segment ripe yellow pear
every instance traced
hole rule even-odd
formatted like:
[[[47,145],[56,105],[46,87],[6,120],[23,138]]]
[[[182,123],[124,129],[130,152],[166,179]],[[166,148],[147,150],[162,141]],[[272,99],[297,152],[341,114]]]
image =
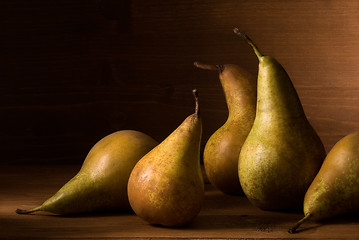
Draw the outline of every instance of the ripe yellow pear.
[[[75,214],[88,212],[103,211],[127,210],[130,209],[127,194],[127,185],[128,179],[133,168],[140,158],[148,152],[158,144],[153,138],[141,132],[130,130],[122,130],[111,134],[105,137],[95,144],[89,152],[79,172],[54,195],[43,203],[42,205],[28,210],[17,209],[16,212],[20,214],[25,214],[37,211],[45,211],[60,214]]]
[[[197,216],[200,211],[203,202],[204,194],[204,184],[200,167],[200,144],[202,132],[202,126],[199,112],[197,91],[194,90],[196,101],[196,109],[195,113],[189,116],[164,140],[156,147],[143,157],[135,166],[130,176],[128,184],[128,197],[132,208],[137,215],[150,223],[170,227],[180,226],[188,224],[191,220]]]
[[[228,109],[228,117],[226,122],[218,130],[213,133],[206,143],[203,155],[204,168],[209,181],[221,191],[228,194],[238,195],[243,193],[239,180],[238,173],[238,159],[243,144],[250,131],[254,121],[256,110],[256,79],[246,70],[238,65],[234,64],[211,65],[195,62],[195,66],[204,69],[219,71],[219,77],[225,96]]]

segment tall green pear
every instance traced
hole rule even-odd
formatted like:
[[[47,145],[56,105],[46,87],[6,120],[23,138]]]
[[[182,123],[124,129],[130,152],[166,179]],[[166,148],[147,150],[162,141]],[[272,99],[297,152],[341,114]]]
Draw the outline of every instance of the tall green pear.
[[[289,230],[290,233],[295,233],[300,225],[307,220],[315,220],[317,221],[330,218],[336,216],[351,213],[359,213],[359,131],[346,136],[337,142],[327,155],[318,173],[307,191],[305,195],[303,207],[305,217],[297,223],[294,227]]]
[[[60,214],[75,214],[89,212],[113,210],[126,210],[130,209],[127,194],[127,184],[131,171],[140,158],[148,152],[158,144],[153,138],[141,132],[130,130],[121,130],[113,133],[105,137],[95,144],[89,152],[79,172],[55,194],[39,206],[29,210],[16,209],[16,213],[23,214],[39,211],[45,211]]]
[[[235,64],[211,65],[195,62],[195,66],[204,69],[219,71],[219,78],[224,92],[228,110],[228,117],[226,122],[210,136],[205,146],[203,156],[203,161],[206,174],[211,183],[224,193],[238,195],[243,193],[239,180],[238,173],[238,160],[240,151],[245,140],[250,131],[254,121],[256,109],[256,79],[245,69]]]
[[[256,206],[262,209],[271,210],[300,208],[306,191],[317,173],[325,157],[325,150],[319,137],[308,121],[304,112],[298,95],[287,73],[280,63],[270,56],[263,56],[253,42],[240,29],[234,29],[235,33],[243,37],[253,49],[259,60],[256,115],[253,126],[241,150],[238,167],[240,183],[246,196]]]
[[[180,226],[188,224],[191,220],[197,216],[200,211],[203,202],[204,194],[204,184],[200,167],[200,144],[202,132],[202,126],[199,113],[197,91],[194,90],[196,101],[196,109],[195,113],[189,116],[164,140],[156,147],[143,157],[135,166],[130,176],[128,184],[128,197],[132,208],[137,215],[152,224],[157,224],[169,227]]]

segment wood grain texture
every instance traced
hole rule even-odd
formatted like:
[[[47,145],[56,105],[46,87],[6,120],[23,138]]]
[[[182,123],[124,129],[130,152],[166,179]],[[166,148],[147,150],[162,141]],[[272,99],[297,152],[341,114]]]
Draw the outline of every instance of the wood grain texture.
[[[276,212],[262,211],[252,206],[245,197],[225,195],[207,184],[206,187],[204,204],[201,211],[191,224],[182,228],[166,228],[150,225],[132,213],[110,213],[70,216],[64,217],[43,212],[39,212],[29,215],[16,215],[15,208],[29,208],[40,204],[54,193],[79,170],[80,166],[75,165],[47,166],[30,166],[5,166],[0,169],[0,239],[295,239],[359,239],[359,219],[354,217],[338,218],[321,223],[309,222],[302,225],[303,231],[291,236],[287,231],[302,215],[301,213]]]
[[[257,60],[249,47],[232,33],[233,27],[239,27],[249,34],[265,54],[273,56],[279,60],[289,73],[301,99],[308,118],[322,139],[327,151],[343,136],[359,129],[359,83],[358,50],[359,2],[355,0],[342,1],[334,0],[269,1],[201,0],[145,1],[137,0],[47,1],[43,0],[25,1],[2,0],[0,4],[0,121],[0,150],[3,154],[0,163],[80,163],[94,143],[111,132],[123,129],[141,130],[159,140],[163,139],[193,111],[192,88],[199,88],[204,123],[202,148],[208,138],[226,120],[227,112],[221,87],[216,73],[196,69],[192,63],[197,60],[212,63],[236,63],[246,68],[253,74],[257,74]]]

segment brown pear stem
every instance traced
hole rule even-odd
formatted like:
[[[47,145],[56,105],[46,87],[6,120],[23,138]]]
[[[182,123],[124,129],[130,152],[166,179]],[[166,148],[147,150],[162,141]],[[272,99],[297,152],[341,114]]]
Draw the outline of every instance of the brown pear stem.
[[[260,62],[263,55],[259,50],[258,48],[250,38],[242,31],[238,28],[234,28],[233,30],[235,34],[236,34],[242,38],[247,41],[247,42],[253,49],[256,55]]]
[[[200,68],[206,70],[218,70],[218,65],[215,65],[203,63],[196,61],[195,63],[194,61],[194,66],[197,66],[195,67]]]
[[[19,214],[27,214],[38,211],[40,210],[41,206],[37,207],[34,208],[29,210],[17,209],[16,208],[16,213]]]
[[[299,232],[297,230],[301,224],[307,220],[311,217],[311,214],[307,214],[307,215],[297,222],[293,227],[288,230],[289,233],[292,234]]]
[[[197,89],[193,89],[193,92],[192,90],[195,100],[195,114],[198,118],[200,114],[199,106],[199,102],[198,91]]]
[[[218,70],[221,74],[224,71],[225,67],[226,66],[222,64],[218,65],[214,65],[203,63],[197,61],[193,63],[195,64],[194,65],[199,68],[206,70]]]

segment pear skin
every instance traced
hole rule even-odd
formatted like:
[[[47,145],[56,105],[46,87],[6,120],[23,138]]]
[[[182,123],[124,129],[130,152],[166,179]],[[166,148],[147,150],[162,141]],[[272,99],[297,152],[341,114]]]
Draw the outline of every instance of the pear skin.
[[[220,190],[226,194],[237,195],[243,194],[238,175],[238,159],[243,144],[252,127],[254,121],[256,110],[256,79],[245,69],[235,64],[211,65],[195,62],[195,66],[204,69],[219,71],[219,77],[225,96],[228,109],[228,117],[225,123],[211,135],[206,144],[203,155],[203,161],[206,174],[210,182]]]
[[[253,49],[259,61],[257,88],[257,101],[256,116],[251,130],[242,147],[239,159],[238,171],[241,185],[246,196],[255,206],[265,210],[299,209],[302,205],[306,191],[316,175],[325,157],[325,149],[319,137],[308,121],[297,93],[286,71],[277,60],[269,56],[263,56],[254,43],[240,29],[234,29],[235,33],[243,37]]]
[[[122,211],[130,209],[127,194],[127,185],[128,179],[133,168],[138,161],[143,156],[158,144],[153,138],[141,132],[130,130],[121,130],[113,133],[105,137],[95,144],[89,152],[79,172],[56,193],[42,204],[42,205],[29,210],[25,210],[17,209],[16,212],[20,214],[25,214],[37,211],[45,211],[57,214],[65,215],[101,211]]]
[[[335,216],[353,213],[359,213],[359,132],[355,132],[344,137],[335,144],[326,157],[317,175],[308,189],[305,195],[303,207],[305,217],[297,223],[294,227],[289,230],[290,234],[297,232],[297,228],[305,221],[310,220],[318,221],[331,218]]]
[[[174,227],[186,225],[197,216],[203,203],[204,193],[204,184],[200,167],[200,144],[202,132],[202,125],[198,110],[198,97],[196,97],[196,113],[189,116],[164,140],[156,147],[143,157],[135,166],[130,176],[128,184],[128,193],[129,201],[133,210],[138,216],[152,224],[160,225],[168,227]]]

